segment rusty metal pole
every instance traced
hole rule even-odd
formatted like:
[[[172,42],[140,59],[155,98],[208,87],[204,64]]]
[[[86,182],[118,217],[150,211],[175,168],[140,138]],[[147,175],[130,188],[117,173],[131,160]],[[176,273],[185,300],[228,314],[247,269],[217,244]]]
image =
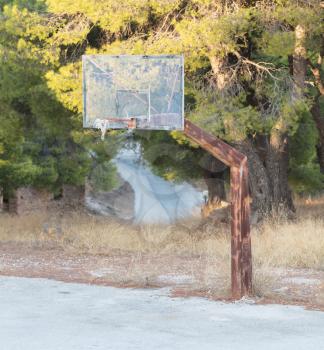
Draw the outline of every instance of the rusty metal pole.
[[[236,299],[252,293],[252,258],[251,249],[250,226],[250,208],[248,182],[248,174],[247,159],[245,158],[239,167],[233,166],[230,168],[231,178],[231,251],[231,257],[232,297]]]
[[[240,168],[234,166],[230,168],[230,177],[231,185],[230,183],[231,195],[231,277],[232,297],[235,299],[240,299],[242,296],[241,286],[242,276],[242,258],[241,260],[242,255],[241,222],[241,218],[242,218],[240,209],[241,205],[240,172]]]
[[[240,185],[241,191],[240,190],[241,196],[240,200],[241,202],[241,258],[242,263],[241,278],[241,285],[242,295],[250,295],[252,292],[252,258],[251,245],[250,222],[250,203],[248,175],[248,164],[246,156],[241,165]]]
[[[230,167],[231,179],[231,280],[232,298],[239,299],[244,296],[251,294],[252,290],[252,260],[250,230],[250,203],[248,181],[248,172],[247,157],[232,147],[221,140],[211,135],[189,121],[185,119],[185,126],[184,131],[185,135],[194,141],[204,149]]]

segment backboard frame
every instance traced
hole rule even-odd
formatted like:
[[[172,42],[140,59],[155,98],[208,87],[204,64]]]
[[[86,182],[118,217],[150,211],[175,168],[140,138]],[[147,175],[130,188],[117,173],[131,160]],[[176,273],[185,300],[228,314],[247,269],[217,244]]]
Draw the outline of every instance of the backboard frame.
[[[82,81],[83,103],[83,128],[93,128],[97,129],[94,125],[94,121],[90,122],[87,111],[88,104],[87,101],[87,92],[89,88],[87,78],[86,61],[90,59],[90,60],[99,56],[102,58],[113,59],[118,59],[129,60],[132,64],[132,60],[140,62],[140,60],[179,60],[180,76],[176,78],[180,80],[181,102],[181,111],[179,114],[181,121],[180,125],[172,127],[170,123],[164,126],[160,125],[156,127],[149,125],[149,127],[141,127],[140,123],[136,123],[136,121],[142,119],[138,116],[129,115],[129,119],[136,119],[135,123],[135,128],[139,130],[163,130],[170,131],[175,130],[184,131],[184,59],[183,55],[172,55],[174,54],[166,55],[106,55],[99,54],[95,55],[82,55]],[[151,97],[150,90],[148,90],[148,102],[149,106],[148,111],[149,123],[150,123],[151,113]],[[117,120],[119,115],[112,115],[102,118],[97,118],[101,120]],[[160,113],[155,115],[162,117],[161,118],[177,114],[175,113],[167,112],[158,112]],[[110,129],[127,129],[129,128],[124,126],[128,123],[120,123],[124,125],[113,125]],[[144,89],[143,91],[139,91],[139,93],[145,93]],[[126,91],[125,89],[119,89]]]

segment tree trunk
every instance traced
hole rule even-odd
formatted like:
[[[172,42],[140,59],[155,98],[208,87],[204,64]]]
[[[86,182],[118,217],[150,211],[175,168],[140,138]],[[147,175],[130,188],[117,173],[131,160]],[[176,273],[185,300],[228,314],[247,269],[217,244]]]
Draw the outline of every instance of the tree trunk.
[[[217,89],[220,92],[224,92],[230,88],[231,84],[231,73],[227,66],[228,66],[228,59],[223,57],[211,56],[210,61],[214,77],[214,81]]]
[[[251,139],[247,139],[241,142],[236,142],[236,147],[248,157],[249,175],[249,184],[252,201],[252,211],[257,214],[258,219],[267,215],[273,210],[276,212],[283,211],[289,214],[295,211],[292,198],[292,194],[288,182],[289,161],[288,146],[288,131],[285,121],[278,115],[278,120],[267,139],[267,147],[262,152],[258,152],[258,145]],[[304,27],[297,25],[295,31],[295,48],[293,56],[291,60],[294,85],[292,93],[292,100],[296,101],[303,98],[305,87],[305,81],[307,69],[307,61],[305,45],[306,35]],[[213,56],[209,58],[213,72],[216,88],[220,91],[228,91],[233,83],[231,77],[231,73],[228,67],[228,62],[226,58]]]
[[[306,37],[306,32],[304,27],[298,24],[295,29],[295,45],[293,57],[293,71],[294,87],[293,96],[298,99],[302,97],[304,93],[305,87],[305,83],[307,71],[307,54],[305,45]]]
[[[252,213],[252,222],[256,223],[271,212],[272,200],[272,189],[271,189],[267,171],[265,167],[264,163],[261,158],[257,151],[257,149],[251,140],[246,140],[239,143],[234,144],[238,150],[247,156],[248,160],[249,176],[249,183],[250,193],[252,201],[251,209]]]
[[[316,147],[318,160],[320,167],[321,173],[324,173],[324,116],[321,115],[320,99],[324,97],[324,85],[321,73],[321,67],[323,63],[324,51],[324,36],[322,36],[320,51],[318,56],[318,60],[317,65],[313,65],[308,59],[308,62],[312,73],[314,77],[315,86],[318,88],[318,93],[314,101],[314,103],[311,109],[311,112],[317,128],[319,134],[319,138],[318,143]]]
[[[279,211],[284,210],[287,214],[291,215],[295,210],[292,197],[292,193],[289,187],[288,180],[289,161],[288,144],[288,138],[287,134],[281,132],[280,130],[274,129],[271,133],[269,141],[268,155],[266,159],[266,164],[270,185],[272,189],[272,209],[275,213]]]
[[[321,114],[320,105],[320,96],[318,96],[315,100],[314,104],[311,109],[311,112],[313,117],[316,124],[319,135],[319,139],[318,143],[316,147],[318,160],[320,166],[320,170],[324,175],[324,118]]]
[[[222,200],[226,200],[225,183],[224,177],[224,173],[220,172],[221,173],[214,173],[206,171],[205,171],[204,175],[204,179],[207,186],[208,192],[208,202],[214,203],[216,205],[217,203],[220,204]]]
[[[292,194],[288,183],[289,161],[289,143],[288,132],[285,121],[279,116],[269,135],[268,142],[267,152],[265,160],[265,164],[271,190],[271,206],[273,211],[275,212],[283,211],[290,215],[296,211],[293,203]],[[292,59],[292,71],[294,83],[292,94],[293,101],[299,100],[304,97],[306,75],[307,71],[307,61],[305,44],[306,34],[304,27],[297,25],[295,29],[295,44],[294,53]]]
[[[296,210],[293,203],[292,194],[288,182],[289,160],[289,152],[288,154],[289,143],[288,132],[285,121],[279,116],[277,121],[271,131],[268,140],[268,145],[265,160],[265,165],[268,177],[269,184],[271,191],[271,206],[273,211],[276,212],[283,211],[290,215]],[[295,47],[292,59],[292,71],[294,83],[292,94],[293,102],[303,98],[304,93],[307,68],[307,62],[305,45],[306,35],[304,27],[297,25],[295,29]]]
[[[1,186],[0,187],[0,212],[4,211],[3,210],[3,190]]]
[[[207,188],[208,192],[208,196],[202,209],[202,213],[203,217],[207,217],[213,210],[221,207],[221,202],[226,200],[225,181],[224,177],[224,173],[226,166],[221,162],[217,159],[210,155],[206,155],[200,163],[203,168],[203,175]]]

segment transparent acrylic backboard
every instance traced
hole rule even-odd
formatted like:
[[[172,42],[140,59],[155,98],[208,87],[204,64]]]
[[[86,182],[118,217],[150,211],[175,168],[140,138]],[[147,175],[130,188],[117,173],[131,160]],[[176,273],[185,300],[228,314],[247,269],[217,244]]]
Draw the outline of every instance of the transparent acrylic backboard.
[[[184,72],[183,57],[176,55],[151,56],[125,55],[116,56],[104,55],[84,55],[82,60],[83,66],[83,100],[84,128],[99,128],[105,120],[107,129],[122,129],[130,127],[139,129],[162,130],[183,130],[184,124]]]

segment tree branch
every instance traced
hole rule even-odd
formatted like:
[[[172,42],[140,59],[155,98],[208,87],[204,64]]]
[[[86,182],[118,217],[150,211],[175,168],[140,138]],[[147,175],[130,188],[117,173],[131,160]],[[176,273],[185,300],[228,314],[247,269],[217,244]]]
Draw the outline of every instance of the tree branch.
[[[324,95],[324,85],[321,78],[321,73],[320,68],[316,66],[312,63],[310,59],[306,59],[307,62],[310,67],[311,72],[312,72],[315,79],[315,84],[319,91],[322,96]]]
[[[255,62],[247,58],[242,56],[239,52],[236,51],[232,53],[237,57],[239,63],[247,65],[254,66],[255,67],[257,71],[265,73],[272,77],[273,79],[278,80],[280,80],[272,73],[278,70],[270,63],[266,62]]]

